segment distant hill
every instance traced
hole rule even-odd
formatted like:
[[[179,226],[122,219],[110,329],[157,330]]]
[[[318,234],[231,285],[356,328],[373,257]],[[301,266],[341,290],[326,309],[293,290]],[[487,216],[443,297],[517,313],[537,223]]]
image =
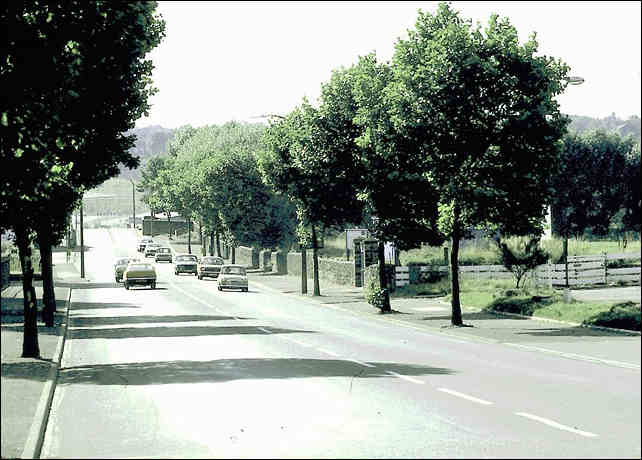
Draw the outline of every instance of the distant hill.
[[[641,141],[641,117],[633,116],[626,120],[617,118],[613,112],[609,117],[599,119],[586,116],[573,115],[569,115],[571,122],[569,126],[569,131],[582,132],[597,129],[603,129],[607,131],[615,131],[624,137],[631,135],[636,139],[639,146]]]
[[[119,178],[136,180],[140,178],[140,170],[147,158],[154,155],[167,153],[167,144],[174,136],[175,130],[164,128],[158,125],[141,128],[136,128],[126,134],[135,134],[137,138],[135,145],[131,151],[134,155],[140,157],[140,164],[138,168],[134,170],[130,170],[125,167],[121,166]]]

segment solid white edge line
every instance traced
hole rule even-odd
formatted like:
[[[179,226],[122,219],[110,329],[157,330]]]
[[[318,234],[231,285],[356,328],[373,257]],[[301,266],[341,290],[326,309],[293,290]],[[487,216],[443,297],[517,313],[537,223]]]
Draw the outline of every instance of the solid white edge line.
[[[387,371],[385,372],[396,377],[402,379],[418,384],[425,384],[425,382],[418,379],[396,373],[392,371]]]
[[[571,432],[587,437],[597,437],[598,435],[593,433],[573,428],[556,422],[548,419],[531,414],[522,412],[515,412],[516,415],[531,419],[545,424],[552,427]]]
[[[503,343],[509,346],[533,351],[537,351],[573,359],[581,360],[591,362],[613,365],[619,367],[637,370],[641,368],[639,364],[618,361],[577,354],[568,352],[564,352],[538,347],[507,342]]]
[[[341,356],[340,355],[334,352],[320,348],[317,348],[318,351],[331,355],[337,357]]]
[[[493,403],[489,401],[484,400],[468,395],[452,390],[451,390],[444,388],[439,388],[436,390],[440,391],[468,400],[474,402],[485,405],[492,405]]]
[[[289,341],[297,344],[304,347],[310,347],[312,346],[307,344],[292,338],[286,337],[281,336],[280,338],[283,340]]]

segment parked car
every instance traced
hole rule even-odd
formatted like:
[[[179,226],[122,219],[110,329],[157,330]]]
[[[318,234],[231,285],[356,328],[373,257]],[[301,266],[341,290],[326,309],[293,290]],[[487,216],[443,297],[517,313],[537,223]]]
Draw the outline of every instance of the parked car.
[[[124,272],[123,278],[124,286],[127,290],[131,287],[137,285],[148,285],[154,290],[156,286],[156,272],[154,266],[148,262],[133,262],[128,264]]]
[[[127,266],[131,262],[140,262],[139,258],[127,257],[117,259],[114,265],[115,274],[115,278],[116,282],[120,282],[122,280],[124,272]]]
[[[182,273],[188,273],[192,274],[197,275],[197,268],[198,260],[197,256],[190,254],[179,254],[174,258],[175,268],[174,272],[176,276]]]
[[[221,268],[224,264],[224,260],[220,257],[212,256],[204,256],[198,265],[197,275],[199,280],[201,280],[205,277],[209,277],[218,278]]]
[[[141,238],[138,243],[138,252],[144,252],[148,243],[153,243],[153,239],[148,237],[146,238]]]
[[[241,265],[231,264],[226,264],[221,267],[218,279],[218,290],[221,291],[224,289],[239,289],[244,292],[248,292],[248,281],[245,267]]]
[[[161,246],[156,250],[155,255],[155,262],[166,261],[171,263],[172,261],[172,255],[171,248]]]
[[[144,256],[147,257],[155,257],[156,251],[156,250],[162,246],[161,244],[157,243],[148,243],[144,251]]]

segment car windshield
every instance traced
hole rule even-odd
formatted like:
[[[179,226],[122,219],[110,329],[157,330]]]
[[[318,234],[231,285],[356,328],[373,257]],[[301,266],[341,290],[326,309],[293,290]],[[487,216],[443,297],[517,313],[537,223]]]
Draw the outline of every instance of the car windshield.
[[[137,270],[152,270],[153,268],[151,264],[145,264],[133,263],[135,264],[130,264],[128,268],[130,269]]]
[[[223,260],[219,258],[211,257],[205,257],[202,262],[203,264],[214,265],[223,265]]]
[[[159,248],[158,251],[160,253],[169,253],[171,252],[169,248]]]
[[[129,259],[128,258],[125,258],[117,260],[116,264],[119,265],[125,265],[129,263]]]
[[[228,266],[222,268],[222,273],[224,274],[239,275],[246,275],[246,273],[245,268],[241,267],[234,267]]]
[[[197,260],[196,256],[178,256],[176,259],[177,262],[196,262]]]

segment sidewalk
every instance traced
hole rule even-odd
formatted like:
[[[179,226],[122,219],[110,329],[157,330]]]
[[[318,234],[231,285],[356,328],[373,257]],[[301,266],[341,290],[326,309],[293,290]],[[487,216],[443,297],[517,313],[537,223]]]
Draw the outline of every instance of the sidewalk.
[[[56,326],[47,329],[38,317],[38,340],[40,351],[40,358],[22,358],[23,330],[23,300],[22,283],[14,282],[1,293],[2,311],[0,329],[1,351],[1,458],[31,458],[38,455],[43,436],[63,347],[66,328],[67,310],[71,287],[55,287],[57,309],[54,320]],[[65,253],[53,253],[54,282],[78,280],[78,274],[73,264],[66,264]],[[34,284],[36,290],[38,310],[42,309],[42,282],[37,280]]]

